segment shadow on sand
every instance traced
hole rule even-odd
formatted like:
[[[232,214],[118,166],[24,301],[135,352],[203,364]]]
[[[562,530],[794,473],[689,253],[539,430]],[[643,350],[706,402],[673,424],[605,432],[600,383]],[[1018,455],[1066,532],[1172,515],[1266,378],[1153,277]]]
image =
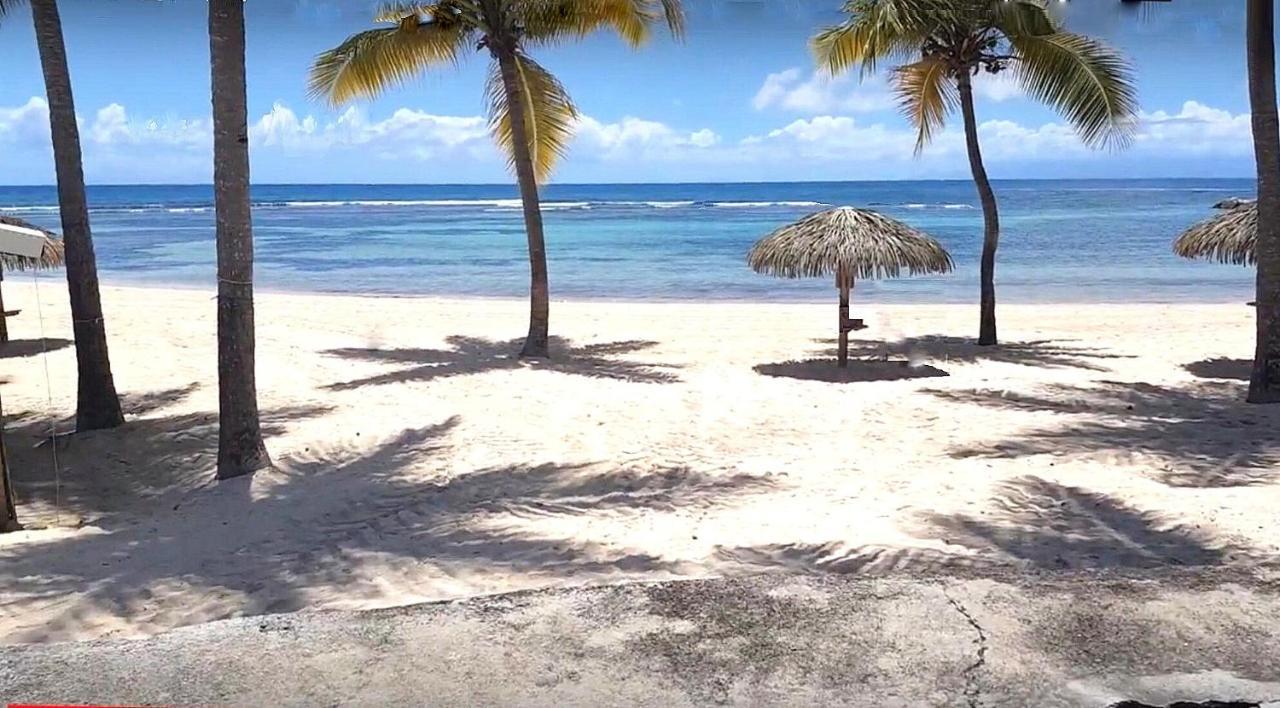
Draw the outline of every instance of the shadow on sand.
[[[69,340],[58,338],[47,338],[43,339],[23,340],[12,340],[0,344],[0,359],[29,357],[66,348],[73,343]]]
[[[989,361],[1047,368],[1076,368],[1098,371],[1108,370],[1100,361],[1133,357],[1114,353],[1099,348],[1075,345],[1068,341],[1043,340],[1003,342],[997,346],[978,346],[972,338],[939,335],[926,335],[905,338],[892,342],[857,340],[851,341],[850,357],[863,359],[897,357],[914,362],[927,360],[937,363],[955,362],[966,363]],[[817,343],[825,345],[822,354],[832,354],[836,339],[816,339]]]
[[[1221,379],[1241,381],[1250,381],[1253,362],[1245,359],[1213,358],[1185,364],[1183,368],[1196,377],[1208,379]]]
[[[564,339],[551,337],[551,359],[520,359],[518,355],[523,339],[502,341],[456,335],[447,338],[449,349],[404,349],[348,348],[328,350],[322,353],[339,358],[398,366],[394,371],[330,385],[329,390],[349,390],[367,386],[409,382],[425,382],[447,377],[480,374],[496,371],[531,368],[589,377],[648,383],[673,383],[680,380],[671,371],[675,366],[633,361],[621,357],[654,347],[657,343],[649,341],[624,341],[576,346]]]
[[[935,367],[927,365],[911,366],[907,361],[851,360],[847,368],[839,368],[834,359],[811,359],[806,360],[756,365],[753,369],[761,375],[832,383],[848,383],[905,380],[912,379],[946,377],[948,373]]]
[[[1050,411],[1069,414],[1056,419],[1061,421],[986,444],[952,450],[953,457],[1015,458],[1034,455],[1146,455],[1157,459],[1151,474],[1167,485],[1182,487],[1230,487],[1274,482],[1280,467],[1280,409],[1244,403],[1244,386],[1218,383],[1175,387],[1134,382],[1100,381],[1097,386],[1085,387],[1058,384],[1046,386],[1034,394],[988,390],[935,390],[928,393],[951,402],[1032,412]]]
[[[15,416],[6,429],[12,478],[20,498],[19,515],[24,524],[37,527],[62,519],[62,523],[88,521],[107,529],[129,521],[127,512],[142,502],[185,491],[201,482],[212,479],[218,443],[218,416],[214,411],[147,417],[183,401],[200,387],[195,383],[184,387],[138,394],[122,393],[120,401],[129,418],[119,428],[58,437],[56,447],[49,444],[52,423],[40,413],[26,413]],[[262,431],[267,438],[283,433],[292,422],[321,415],[332,409],[324,406],[299,406],[261,410]],[[73,418],[56,422],[59,432],[74,428]]]
[[[678,468],[628,470],[602,465],[541,463],[495,467],[456,473],[438,466],[458,421],[456,417],[374,441],[318,447],[279,460],[277,470],[193,489],[176,504],[155,505],[142,523],[115,524],[99,533],[0,548],[0,584],[20,602],[57,602],[71,608],[55,622],[29,626],[12,636],[12,641],[45,641],[71,637],[84,629],[83,618],[110,615],[119,621],[165,613],[170,623],[187,624],[229,616],[294,611],[309,604],[312,589],[376,595],[387,586],[425,600],[502,584],[504,575],[516,574],[527,584],[556,584],[635,577],[672,577],[684,571],[684,564],[626,546],[625,539],[599,540],[571,529],[577,517],[645,519],[690,508],[709,509],[731,505],[774,490],[773,478],[743,474],[709,474]],[[147,430],[107,432],[123,441],[186,429],[193,421],[184,415],[147,421]],[[275,411],[267,414],[277,424],[308,411]],[[200,433],[193,444],[205,450],[216,443],[216,429],[211,439]],[[377,577],[359,573],[366,562],[377,562]],[[168,596],[159,590],[177,586],[184,592]]]
[[[1199,529],[1176,524],[1162,514],[1138,509],[1108,495],[1027,476],[1004,483],[981,515],[920,514],[916,519],[916,536],[941,541],[958,552],[926,548],[847,547],[838,543],[812,544],[776,544],[752,547],[718,548],[717,557],[746,571],[854,573],[880,575],[899,572],[932,573],[1014,566],[1042,570],[1150,569],[1163,567],[1204,566],[1250,563],[1257,554]]]

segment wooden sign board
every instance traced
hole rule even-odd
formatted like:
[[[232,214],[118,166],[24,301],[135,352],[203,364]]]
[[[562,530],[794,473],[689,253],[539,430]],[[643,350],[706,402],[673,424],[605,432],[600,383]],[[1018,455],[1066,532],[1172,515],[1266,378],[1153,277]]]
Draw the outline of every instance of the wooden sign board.
[[[4,224],[0,224],[0,253],[23,257],[36,258],[40,257],[43,251],[45,240],[44,234],[36,230]]]

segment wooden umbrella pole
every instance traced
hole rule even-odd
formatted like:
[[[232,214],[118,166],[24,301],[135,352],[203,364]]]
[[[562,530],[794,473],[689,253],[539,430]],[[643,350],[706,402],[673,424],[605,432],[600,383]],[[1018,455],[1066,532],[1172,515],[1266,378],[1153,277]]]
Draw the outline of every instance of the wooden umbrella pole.
[[[836,278],[839,291],[839,324],[838,367],[847,369],[848,357],[848,348],[850,284],[850,279],[844,267],[840,266],[837,270]]]
[[[4,313],[5,311],[2,292],[0,292],[0,343],[5,343],[9,341],[7,322],[7,318]],[[0,286],[2,286],[3,280],[3,269],[0,267]]]
[[[0,532],[7,532],[21,530],[21,526],[17,518],[15,496],[11,481],[7,464],[7,455],[4,442],[3,431],[3,410],[2,401],[0,401],[0,493],[3,497],[3,513],[0,517]]]

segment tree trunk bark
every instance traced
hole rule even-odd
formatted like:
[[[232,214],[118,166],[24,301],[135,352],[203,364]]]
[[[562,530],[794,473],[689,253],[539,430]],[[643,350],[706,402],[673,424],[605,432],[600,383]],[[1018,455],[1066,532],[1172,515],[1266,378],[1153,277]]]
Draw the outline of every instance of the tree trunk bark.
[[[1256,348],[1247,401],[1254,403],[1280,403],[1280,121],[1277,114],[1274,5],[1272,0],[1247,0],[1247,43],[1249,87],[1258,189],[1258,214],[1256,296]]]
[[[17,518],[15,493],[12,486],[7,460],[7,452],[5,448],[3,432],[3,406],[0,402],[0,493],[3,497],[3,508],[0,512],[0,533],[21,530],[22,528]]]
[[[90,226],[80,143],[68,66],[58,8],[55,0],[30,0],[48,103],[65,253],[65,264],[78,366],[77,431],[117,427],[124,421],[111,370]]]
[[[836,276],[839,293],[839,305],[838,368],[847,368],[849,343],[848,330],[851,280],[844,268],[839,268]]]
[[[1000,231],[997,201],[984,166],[979,141],[970,74],[963,70],[957,78],[964,124],[969,162],[982,207],[984,220],[984,236],[980,267],[981,289],[979,345],[994,345],[998,343],[996,318],[995,282],[994,278],[996,253],[998,248]]]
[[[214,131],[214,180],[218,277],[217,324],[219,392],[219,443],[216,478],[226,479],[248,474],[271,464],[261,434],[256,392],[253,284],[253,240],[251,220],[250,181],[245,64],[244,0],[209,0],[212,107]]]
[[[528,333],[520,357],[549,358],[549,287],[544,234],[537,180],[528,141],[525,111],[514,50],[510,47],[499,47],[495,53],[498,61],[508,104],[514,145],[514,164],[521,197],[527,236],[531,278],[530,297],[530,319]]]

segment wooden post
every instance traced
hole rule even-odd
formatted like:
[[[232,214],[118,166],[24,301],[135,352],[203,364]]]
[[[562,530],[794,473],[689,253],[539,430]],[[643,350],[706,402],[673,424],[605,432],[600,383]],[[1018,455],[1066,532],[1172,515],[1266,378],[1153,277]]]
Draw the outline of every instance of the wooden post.
[[[3,296],[1,291],[0,293],[0,343],[5,343],[9,341],[9,338],[7,324],[7,318],[3,314],[5,310],[3,302]],[[0,266],[0,286],[3,282],[3,268]]]
[[[839,326],[838,367],[847,369],[848,357],[849,307],[851,279],[842,265],[837,270],[836,278],[839,291]]]
[[[0,532],[7,532],[21,530],[22,528],[17,518],[15,496],[11,481],[7,464],[7,454],[5,448],[3,434],[3,411],[2,402],[0,402],[0,493],[3,497],[4,508],[0,514]]]

